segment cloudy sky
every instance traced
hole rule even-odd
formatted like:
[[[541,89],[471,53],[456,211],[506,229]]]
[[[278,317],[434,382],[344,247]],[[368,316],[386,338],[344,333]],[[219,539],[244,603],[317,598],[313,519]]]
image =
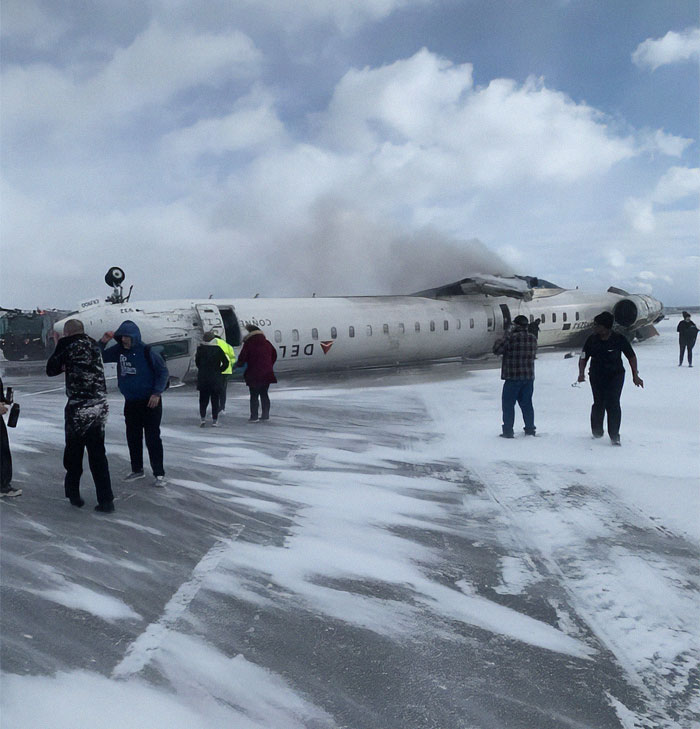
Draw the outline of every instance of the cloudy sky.
[[[699,302],[698,64],[700,41],[697,0],[235,0],[93,0],[2,0],[2,149],[0,306],[70,306],[106,289],[102,279],[109,266],[121,265],[139,298],[404,293],[456,280],[477,269],[538,275],[566,286],[601,291],[611,285],[654,294],[670,305]]]

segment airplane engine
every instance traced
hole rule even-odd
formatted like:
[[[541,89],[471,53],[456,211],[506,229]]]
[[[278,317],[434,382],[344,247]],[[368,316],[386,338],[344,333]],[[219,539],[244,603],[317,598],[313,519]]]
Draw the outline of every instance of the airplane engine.
[[[633,331],[640,329],[656,322],[663,318],[663,306],[661,302],[650,296],[644,295],[629,295],[615,304],[613,308],[613,313],[616,324],[626,329]]]

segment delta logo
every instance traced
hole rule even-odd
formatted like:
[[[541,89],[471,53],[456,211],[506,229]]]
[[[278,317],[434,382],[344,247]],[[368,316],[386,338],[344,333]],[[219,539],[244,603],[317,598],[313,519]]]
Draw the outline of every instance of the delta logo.
[[[321,340],[320,345],[323,351],[324,355],[328,353],[328,352],[331,348],[334,342],[334,340],[330,340],[328,341],[322,341]]]

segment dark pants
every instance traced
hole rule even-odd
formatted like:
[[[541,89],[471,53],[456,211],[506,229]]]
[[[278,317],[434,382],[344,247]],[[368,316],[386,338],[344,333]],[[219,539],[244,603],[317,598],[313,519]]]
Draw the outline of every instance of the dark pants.
[[[683,364],[684,355],[687,347],[687,356],[688,364],[692,366],[692,352],[694,345],[682,341],[679,343],[680,347],[679,365]]]
[[[4,420],[0,417],[0,487],[4,490],[9,490],[12,479],[12,461],[8,434]]]
[[[594,436],[602,436],[604,431],[604,417],[607,413],[607,423],[608,435],[612,438],[618,437],[621,423],[621,414],[620,399],[625,377],[624,372],[603,377],[589,377],[594,400],[591,412],[591,429]]]
[[[220,412],[225,410],[227,394],[227,387],[229,376],[228,374],[222,374],[222,388],[219,394]]]
[[[534,380],[530,379],[519,380],[509,379],[504,381],[502,395],[503,434],[509,436],[513,435],[515,416],[515,403],[517,402],[522,412],[523,419],[526,433],[535,433],[533,400]]]
[[[65,445],[63,463],[66,470],[65,481],[65,496],[73,501],[80,499],[79,483],[83,470],[83,460],[84,450],[87,449],[89,466],[95,485],[98,503],[103,504],[111,503],[113,499],[110,477],[104,442],[105,434],[103,421],[96,422],[83,433],[76,432],[67,419],[65,426]]]
[[[213,389],[201,387],[199,393],[199,402],[200,416],[203,420],[206,416],[207,408],[211,399],[212,415],[213,420],[217,420],[218,414],[222,408],[221,403],[221,391],[217,389]]]
[[[268,394],[269,384],[257,387],[249,386],[250,396],[250,417],[254,420],[258,418],[258,400],[260,402],[262,409],[261,419],[265,420],[269,419],[270,403]]]
[[[162,399],[154,409],[147,406],[148,400],[125,400],[124,412],[127,442],[129,450],[132,471],[143,471],[143,444],[144,436],[151,466],[154,476],[164,475],[163,458],[163,448],[160,433],[160,424],[162,416]]]

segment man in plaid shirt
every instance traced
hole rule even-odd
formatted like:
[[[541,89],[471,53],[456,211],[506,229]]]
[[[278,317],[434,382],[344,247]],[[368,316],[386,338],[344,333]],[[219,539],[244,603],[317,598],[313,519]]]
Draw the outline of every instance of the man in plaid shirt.
[[[515,404],[517,402],[522,412],[525,434],[534,436],[536,432],[532,400],[534,385],[534,364],[537,348],[537,339],[533,334],[528,332],[528,319],[523,315],[517,315],[513,321],[513,327],[503,338],[496,341],[493,348],[493,353],[502,355],[501,377],[504,381],[502,393],[502,404],[503,422],[501,438],[514,438]]]

